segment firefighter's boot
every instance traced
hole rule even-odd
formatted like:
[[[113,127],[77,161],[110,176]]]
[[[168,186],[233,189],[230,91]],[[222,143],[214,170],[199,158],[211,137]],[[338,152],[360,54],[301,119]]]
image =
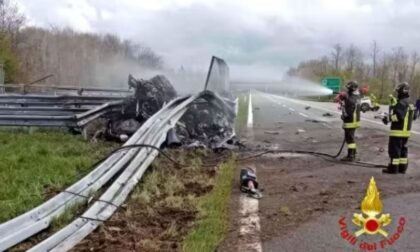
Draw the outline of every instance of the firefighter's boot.
[[[405,174],[408,167],[408,164],[400,164],[399,166],[398,173]]]
[[[389,164],[387,168],[382,170],[383,173],[392,174],[397,174],[399,170],[399,165],[397,165]]]
[[[348,149],[348,155],[340,160],[342,161],[349,162],[353,162],[355,161],[356,151],[355,149]]]

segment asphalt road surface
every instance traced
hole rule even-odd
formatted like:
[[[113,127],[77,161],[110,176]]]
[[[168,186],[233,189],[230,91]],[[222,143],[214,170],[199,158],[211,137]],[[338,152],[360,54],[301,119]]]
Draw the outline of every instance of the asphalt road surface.
[[[415,122],[412,137],[409,142],[409,151],[410,165],[406,175],[394,175],[382,174],[381,169],[373,167],[364,167],[311,155],[278,153],[261,156],[241,163],[241,167],[254,166],[265,198],[258,201],[258,218],[254,219],[255,232],[247,235],[238,231],[243,223],[241,215],[233,213],[233,227],[230,236],[219,251],[379,251],[420,251],[420,177],[420,122]],[[267,149],[316,151],[333,155],[337,153],[343,140],[343,131],[341,127],[340,113],[335,104],[304,101],[254,91],[252,95],[253,113],[253,127],[249,129],[248,146],[256,153]],[[344,217],[346,229],[352,234],[360,228],[354,225],[351,220],[354,213],[361,213],[360,204],[365,195],[371,177],[375,177],[384,207],[383,213],[390,213],[392,220],[391,224],[383,228],[389,233],[388,240],[397,233],[400,219],[404,218],[405,222],[396,240],[387,244],[383,235],[360,235],[354,245],[342,238],[339,221]],[[387,146],[388,138],[387,133],[388,129],[380,120],[373,118],[377,113],[370,112],[363,114],[362,127],[356,132],[359,161],[374,164],[384,165],[388,164]],[[260,242],[260,246],[247,247],[243,245],[249,240]],[[240,191],[235,191],[233,197],[241,197]],[[238,204],[232,209],[241,209]],[[347,152],[345,147],[341,156]]]

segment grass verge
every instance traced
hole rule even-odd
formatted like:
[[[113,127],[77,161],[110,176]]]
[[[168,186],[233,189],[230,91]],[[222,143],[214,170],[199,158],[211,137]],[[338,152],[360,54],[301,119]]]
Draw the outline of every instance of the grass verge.
[[[46,131],[42,130],[29,133],[25,130],[13,129],[0,131],[0,223],[16,216],[28,210],[37,206],[60,190],[71,184],[81,178],[91,170],[91,165],[111,151],[113,144],[109,143],[98,143],[94,144],[84,141],[80,136],[76,136],[60,131]]]
[[[219,172],[215,181],[213,190],[207,195],[203,197],[198,201],[199,215],[199,219],[184,241],[183,247],[183,251],[187,252],[198,251],[214,251],[222,240],[223,240],[228,230],[229,224],[229,212],[228,212],[233,180],[234,167],[235,163],[233,157],[227,162],[223,163],[220,167]]]

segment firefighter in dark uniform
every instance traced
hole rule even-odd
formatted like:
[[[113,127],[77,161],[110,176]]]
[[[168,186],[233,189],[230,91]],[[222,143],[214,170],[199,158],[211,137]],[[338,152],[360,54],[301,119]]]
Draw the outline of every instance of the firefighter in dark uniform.
[[[356,81],[349,81],[346,86],[347,90],[347,94],[344,98],[343,102],[342,113],[341,119],[343,120],[343,126],[348,152],[347,156],[341,159],[343,161],[347,161],[351,162],[355,160],[356,154],[357,146],[355,142],[355,133],[356,129],[360,127],[360,99],[358,93],[358,85]]]
[[[389,120],[391,123],[389,138],[388,152],[390,159],[390,163],[386,169],[383,169],[383,172],[393,174],[400,173],[404,174],[406,172],[408,165],[408,151],[407,144],[410,133],[412,122],[414,118],[415,110],[414,105],[409,102],[409,94],[410,88],[408,83],[405,82],[398,84],[395,90],[397,93],[397,99],[391,99],[389,111],[389,116],[384,118],[383,123],[387,125]]]

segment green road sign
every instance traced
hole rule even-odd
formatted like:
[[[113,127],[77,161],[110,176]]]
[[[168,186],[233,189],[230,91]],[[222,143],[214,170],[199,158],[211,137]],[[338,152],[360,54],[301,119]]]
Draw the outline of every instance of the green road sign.
[[[330,89],[335,93],[338,93],[340,91],[341,87],[341,78],[337,77],[327,77],[322,80],[322,85]]]

